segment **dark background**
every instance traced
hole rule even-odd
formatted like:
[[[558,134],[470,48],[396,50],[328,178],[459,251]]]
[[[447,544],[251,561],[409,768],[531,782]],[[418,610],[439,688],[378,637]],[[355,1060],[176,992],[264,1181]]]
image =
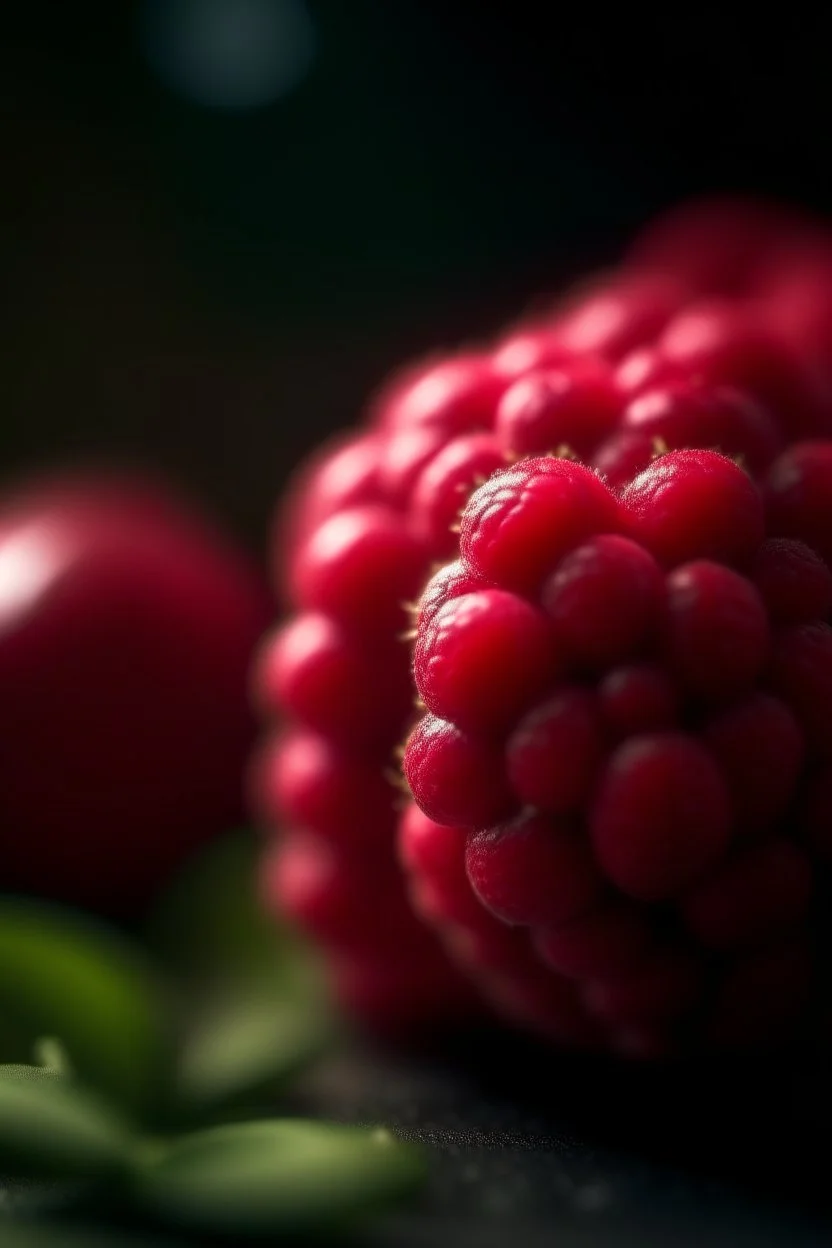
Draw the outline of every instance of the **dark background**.
[[[322,434],[355,419],[369,390],[393,364],[425,348],[487,332],[584,267],[611,259],[643,218],[691,193],[746,190],[832,210],[828,137],[832,120],[828,18],[781,8],[774,19],[704,15],[690,7],[650,18],[593,7],[437,0],[159,0],[144,3],[32,1],[0,5],[0,92],[2,127],[0,258],[0,468],[3,479],[35,465],[99,458],[144,462],[168,472],[221,513],[251,544],[260,545],[270,507],[291,466]],[[229,107],[228,92],[276,49],[253,29],[269,6],[277,18],[277,57],[295,48],[294,78],[243,107]],[[222,33],[218,65],[196,93],[187,69],[201,20]]]

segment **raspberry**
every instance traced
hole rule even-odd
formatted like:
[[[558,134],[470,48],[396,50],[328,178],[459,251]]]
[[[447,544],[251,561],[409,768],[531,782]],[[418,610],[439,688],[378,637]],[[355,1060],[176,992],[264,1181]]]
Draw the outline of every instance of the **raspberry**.
[[[292,591],[298,607],[327,614],[346,627],[364,635],[388,636],[405,625],[406,615],[402,604],[417,595],[424,577],[425,551],[421,542],[403,527],[393,511],[381,507],[367,506],[338,512],[316,530],[305,545],[297,563]]]
[[[527,926],[570,921],[590,908],[601,893],[603,882],[586,844],[567,823],[561,826],[535,815],[522,815],[510,823],[476,832],[469,837],[466,852],[466,868],[471,885],[489,910],[508,922]]]
[[[312,459],[289,493],[279,513],[274,533],[275,544],[279,550],[285,544],[295,549],[325,520],[341,509],[380,501],[378,478],[380,439],[375,434],[363,434],[325,444]],[[283,575],[278,568],[278,580]]]
[[[492,359],[492,366],[499,375],[508,379],[515,378],[532,371],[568,364],[575,359],[575,354],[563,345],[553,333],[550,325],[543,324],[519,327],[496,343]]]
[[[752,686],[768,657],[770,642],[768,619],[762,601],[748,580],[729,568],[707,560],[699,560],[677,568],[667,576],[665,584],[665,610],[662,647],[665,659],[681,687],[689,694],[708,701],[726,701]]]
[[[468,724],[493,730],[514,719],[535,692],[555,674],[556,661],[545,616],[529,604],[504,591],[491,589],[456,597],[438,609],[427,626],[421,627],[414,653],[414,676],[420,695],[433,712],[464,727]]]
[[[394,833],[395,819],[390,782],[381,770],[369,760],[349,756],[328,737],[297,728],[264,746],[253,768],[250,783],[251,804],[265,824],[276,824],[284,817],[297,827],[302,827],[333,844],[358,848],[388,845]]]
[[[412,932],[421,940],[420,928],[414,926],[407,907],[403,905],[402,883],[392,863],[377,863],[368,879],[367,864],[306,833],[297,833],[281,838],[270,847],[261,879],[266,903],[274,896],[284,913],[312,936],[343,949],[374,949],[379,922],[391,940],[405,947]],[[366,912],[361,922],[353,907],[356,888],[372,888],[373,909]]]
[[[566,655],[579,665],[597,666],[622,661],[639,653],[648,643],[657,622],[662,591],[662,575],[654,559],[637,544],[626,538],[614,535],[604,535],[592,539],[568,553],[542,589],[541,601],[554,627],[554,636]]]
[[[477,591],[485,587],[484,582],[469,572],[460,559],[439,568],[427,583],[420,599],[416,612],[419,626],[426,628],[437,612],[449,601],[459,596]]]
[[[662,564],[671,568],[695,558],[711,558],[731,564],[740,564],[752,554],[763,537],[763,510],[758,491],[746,473],[726,457],[704,450],[679,450],[659,457],[624,490],[622,500],[631,536],[647,547]]]
[[[826,618],[832,610],[832,573],[822,558],[802,542],[786,538],[772,538],[761,543],[749,567],[749,575],[764,603],[771,619],[777,625],[802,623]]]
[[[754,474],[764,470],[777,454],[782,444],[782,438],[775,423],[763,407],[737,390],[686,379],[641,391],[625,408],[621,421],[622,429],[658,439],[669,449],[690,448],[715,449],[729,456],[741,456]]]
[[[819,939],[812,922],[824,895],[815,858],[832,860],[825,826],[832,713],[832,538],[827,533],[829,445],[819,436],[832,431],[832,249],[825,231],[783,212],[739,202],[668,218],[620,267],[484,343],[406,367],[376,395],[357,434],[324,452],[291,497],[281,562],[294,620],[264,647],[254,681],[266,717],[289,714],[279,738],[272,728],[252,773],[252,796],[272,830],[286,819],[297,837],[338,863],[339,922],[317,928],[341,998],[377,1023],[407,1014],[402,976],[412,982],[414,1015],[440,1017],[465,996],[449,965],[455,962],[494,1009],[561,1042],[641,1056],[755,1040],[754,1029],[740,1026],[727,993],[731,984],[770,1031],[795,1025],[806,998],[786,981],[784,967],[800,978]],[[390,833],[398,800],[389,781],[395,748],[407,734],[403,770],[421,809],[409,807],[399,829],[401,865]],[[406,915],[391,945],[386,907],[373,902],[382,886]],[[293,903],[292,872],[269,892],[271,906]],[[408,888],[391,884],[403,865]],[[783,852],[782,892],[773,882]]]
[[[647,468],[658,453],[666,451],[666,447],[648,434],[636,431],[618,432],[602,443],[597,449],[591,459],[592,466],[611,488],[617,491],[623,489],[637,476]]]
[[[299,614],[262,648],[255,677],[260,699],[266,710],[282,707],[307,726],[348,747],[353,745],[384,750],[402,731],[411,703],[406,651],[394,642],[378,647],[375,652],[344,632],[329,616],[311,612]],[[377,699],[369,706],[366,691],[375,684],[381,673]]]
[[[569,306],[556,318],[553,328],[558,341],[568,350],[576,354],[599,354],[613,361],[656,336],[678,308],[683,296],[683,289],[673,277],[630,273],[604,284]]]
[[[507,452],[518,454],[554,453],[559,446],[566,446],[586,459],[596,445],[614,429],[620,413],[621,398],[613,382],[611,371],[599,361],[591,358],[547,370],[528,373],[514,383],[503,395],[497,410],[495,427],[498,439]]]
[[[832,563],[832,511],[829,501],[832,496],[832,442],[801,442],[785,451],[772,465],[764,485],[767,530],[771,536],[796,538],[818,552],[828,564]]]
[[[756,836],[769,831],[785,813],[799,777],[804,757],[803,734],[794,716],[780,700],[764,693],[754,693],[734,703],[706,720],[703,731],[704,739],[717,762],[730,792],[735,827],[738,833]]]
[[[405,508],[412,492],[423,471],[447,443],[447,435],[443,428],[428,426],[404,427],[386,441],[380,454],[378,474],[384,498],[397,508]]]
[[[437,822],[466,827],[474,827],[493,824],[509,813],[515,804],[505,775],[502,756],[498,749],[485,741],[466,734],[451,724],[428,714],[421,720],[409,738],[404,757],[404,770],[409,785],[423,810]]]
[[[507,744],[508,775],[514,791],[523,802],[549,812],[563,814],[579,809],[587,797],[603,757],[604,743],[600,716],[593,694],[580,686],[564,686],[520,721]]]
[[[687,925],[704,944],[717,949],[729,949],[764,942],[803,918],[809,906],[812,883],[812,871],[808,860],[801,850],[786,840],[772,840],[762,845],[754,846],[735,855],[686,895],[681,908]]]
[[[472,495],[463,513],[460,548],[465,565],[474,573],[512,589],[534,591],[561,556],[567,553],[577,542],[596,533],[616,530],[620,524],[618,506],[610,491],[594,473],[582,465],[565,459],[539,458],[527,460],[494,475]]]
[[[425,427],[440,430],[447,436],[491,427],[495,408],[506,382],[496,370],[487,355],[467,354],[449,358],[434,364],[415,376],[405,378],[403,386],[395,388],[387,403],[381,403],[374,419],[382,429],[399,430]]]
[[[590,816],[590,831],[596,856],[609,879],[628,895],[638,899],[659,900],[672,897],[701,874],[724,853],[730,834],[729,795],[715,762],[694,738],[678,732],[664,732],[630,738],[614,750],[598,783]]]
[[[650,926],[638,909],[630,903],[617,900],[595,909],[590,913],[563,925],[542,928],[535,940],[535,946],[543,961],[559,973],[581,980],[608,980],[632,971],[644,961],[654,942]]]
[[[681,699],[671,679],[658,665],[645,662],[613,668],[603,677],[598,687],[599,706],[607,735],[614,741],[659,729],[675,726],[678,720]]]
[[[657,344],[658,358],[666,368],[705,376],[710,383],[734,386],[745,391],[778,415],[782,428],[788,433],[804,433],[815,429],[819,420],[825,423],[815,407],[824,397],[805,362],[751,310],[728,302],[713,300],[688,306],[667,326]]]
[[[829,712],[832,701],[832,628],[823,623],[811,623],[785,629],[776,637],[768,678],[771,687],[792,710],[805,735],[808,748],[813,755],[828,756],[832,750],[832,717]]]
[[[696,289],[704,291],[741,291],[746,288],[770,250],[806,227],[802,217],[793,211],[740,198],[718,197],[681,205],[649,225],[634,242],[629,251],[629,261],[638,270],[668,272]]]
[[[464,435],[448,443],[425,466],[413,489],[411,505],[417,532],[424,538],[433,556],[440,558],[453,552],[457,543],[453,530],[461,511],[474,489],[505,463],[505,458],[496,439],[490,433]]]

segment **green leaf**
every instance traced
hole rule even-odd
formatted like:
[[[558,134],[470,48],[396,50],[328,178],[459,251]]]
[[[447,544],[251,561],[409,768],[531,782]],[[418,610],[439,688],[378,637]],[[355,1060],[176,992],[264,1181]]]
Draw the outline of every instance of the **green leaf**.
[[[289,1001],[280,1001],[269,995],[234,995],[210,1007],[184,1040],[176,1069],[176,1090],[180,1104],[186,1115],[193,1116],[242,1106],[251,1107],[276,1092],[283,1083],[323,1052],[332,1036],[332,1024],[323,1010]]]
[[[321,999],[324,994],[318,961],[307,944],[264,912],[258,901],[257,866],[261,846],[257,835],[251,831],[235,831],[214,842],[194,857],[160,899],[146,926],[147,941],[157,957],[179,977],[198,984],[248,980],[272,984],[277,992],[302,999]]]
[[[79,1078],[138,1111],[143,1111],[157,1095],[163,1074],[166,1055],[165,1022],[159,984],[137,950],[109,928],[55,906],[3,898],[0,902],[0,1055],[12,1060],[28,1054],[38,1037],[58,1035]]]
[[[52,1036],[42,1036],[37,1039],[33,1046],[33,1055],[37,1064],[41,1067],[51,1072],[68,1077],[72,1075],[72,1068],[68,1053],[60,1040]]]
[[[50,1082],[62,1078],[62,1074],[57,1070],[39,1065],[15,1064],[0,1064],[0,1081],[9,1080],[19,1082],[27,1082],[31,1081],[40,1082]]]
[[[159,1217],[191,1230],[243,1235],[309,1231],[352,1220],[412,1191],[425,1174],[420,1152],[397,1141],[387,1131],[301,1120],[285,1119],[227,1125],[192,1134],[166,1145],[150,1146],[135,1177],[134,1196]]]
[[[87,1227],[74,1225],[67,1227],[44,1221],[21,1221],[16,1218],[3,1221],[0,1242],[3,1248],[181,1248],[180,1244],[154,1237],[137,1237],[132,1233],[116,1228]],[[3,1202],[0,1198],[0,1215],[3,1209]]]
[[[0,1173],[30,1177],[55,1176],[64,1178],[101,1176],[124,1170],[129,1160],[134,1141],[126,1124],[112,1109],[97,1098],[57,1077],[49,1077],[44,1071],[40,1077],[27,1078],[7,1077],[0,1080]]]

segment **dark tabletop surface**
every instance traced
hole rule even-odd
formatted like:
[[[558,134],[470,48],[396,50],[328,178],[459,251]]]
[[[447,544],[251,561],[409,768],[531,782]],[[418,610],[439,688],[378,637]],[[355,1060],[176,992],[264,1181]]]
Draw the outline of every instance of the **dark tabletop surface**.
[[[649,1248],[653,1245],[807,1248],[832,1244],[832,1194],[828,1129],[832,1077],[796,1060],[749,1060],[657,1070],[561,1056],[483,1032],[462,1038],[441,1056],[354,1047],[317,1068],[295,1091],[290,1107],[342,1120],[384,1124],[436,1151],[428,1187],[415,1205],[376,1224],[366,1244],[447,1247],[556,1244],[559,1248]]]

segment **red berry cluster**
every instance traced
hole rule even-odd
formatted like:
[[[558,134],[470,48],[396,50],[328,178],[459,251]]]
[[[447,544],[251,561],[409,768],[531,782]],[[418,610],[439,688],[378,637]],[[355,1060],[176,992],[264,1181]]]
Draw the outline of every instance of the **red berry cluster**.
[[[769,982],[801,985],[812,868],[784,821],[797,800],[813,844],[828,843],[823,757],[829,577],[824,561],[832,554],[832,293],[832,240],[818,227],[784,211],[732,203],[681,210],[650,228],[619,267],[490,342],[421,363],[395,377],[374,399],[361,430],[324,451],[301,473],[275,532],[275,573],[293,616],[264,646],[255,679],[263,713],[283,720],[263,747],[252,773],[252,800],[264,825],[280,829],[263,862],[267,903],[298,921],[326,948],[343,999],[376,1021],[434,1019],[462,1001],[460,983],[409,905],[395,845],[400,800],[391,780],[395,751],[414,719],[408,605],[421,597],[415,661],[418,689],[431,712],[410,740],[407,778],[436,825],[414,809],[404,816],[403,848],[418,912],[438,921],[457,958],[486,970],[476,977],[490,998],[564,1036],[570,1027],[549,1025],[556,996],[581,1038],[613,1035],[621,1047],[656,1047],[710,992],[715,960],[732,1002],[778,997]],[[778,903],[801,938],[798,953],[740,938],[731,967],[694,913],[736,910],[732,898],[691,900],[719,866],[763,911],[761,932]],[[643,975],[612,978],[611,961],[649,947]],[[735,865],[747,838],[761,859]],[[678,830],[673,849],[661,830]]]
[[[812,954],[808,920],[818,881],[817,861],[832,860],[811,811],[828,785],[832,724],[832,574],[821,557],[796,538],[764,538],[766,516],[761,492],[742,468],[717,452],[687,449],[659,456],[617,496],[591,468],[562,458],[530,458],[495,474],[473,494],[461,517],[460,560],[437,573],[422,599],[414,656],[415,681],[428,710],[410,735],[403,765],[419,809],[410,810],[401,825],[402,855],[412,877],[415,903],[499,1007],[563,1041],[653,1053],[684,1044],[745,1044],[792,1021],[808,994]]]

